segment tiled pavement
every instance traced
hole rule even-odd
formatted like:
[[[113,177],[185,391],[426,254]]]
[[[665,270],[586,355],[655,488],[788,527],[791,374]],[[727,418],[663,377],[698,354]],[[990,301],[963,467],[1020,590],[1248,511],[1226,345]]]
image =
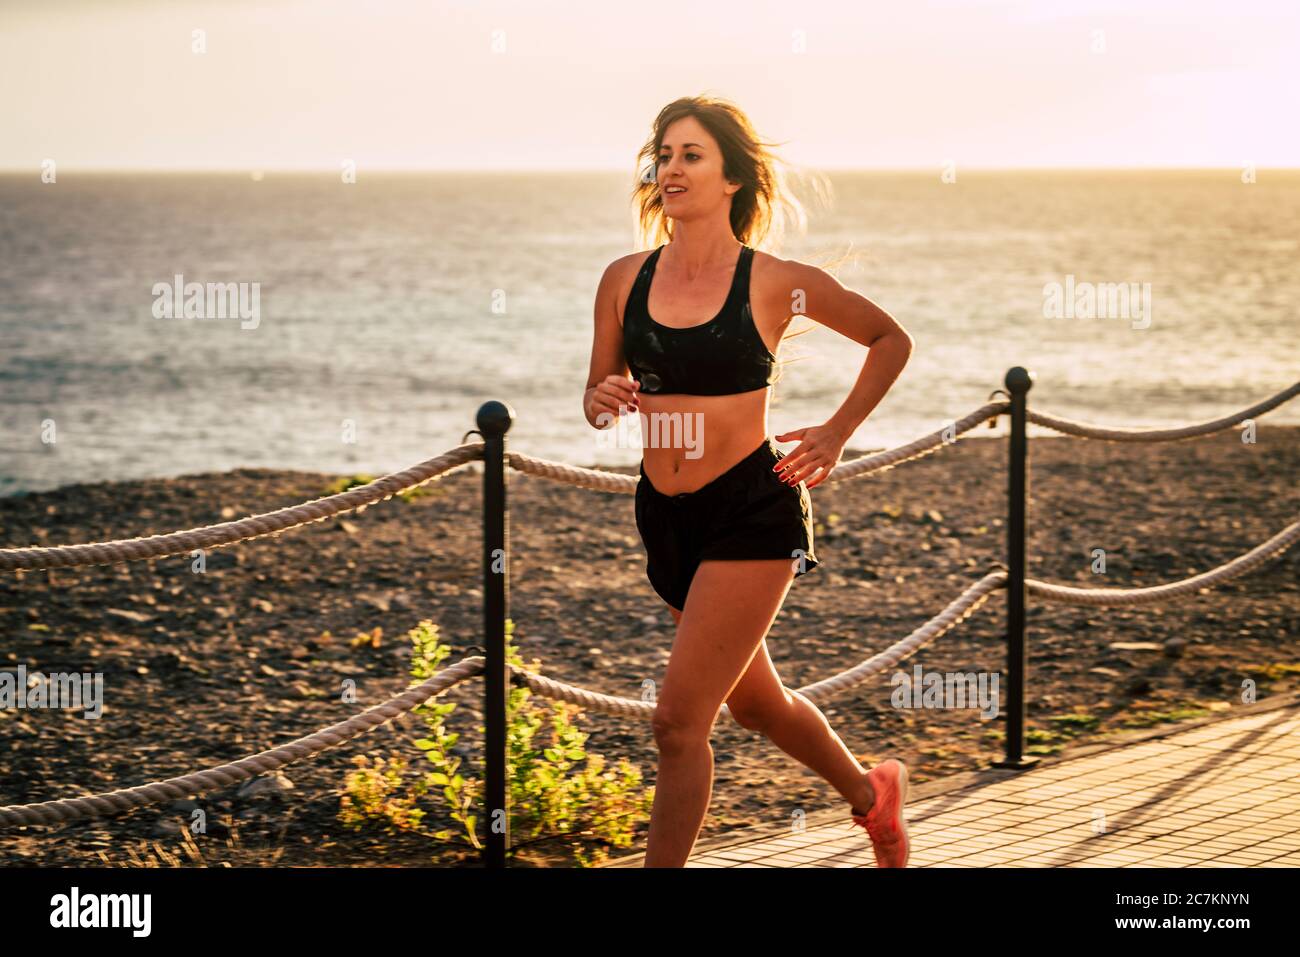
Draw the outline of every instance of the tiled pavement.
[[[1300,696],[1238,708],[1236,713],[1075,749],[1026,771],[991,769],[912,786],[907,812],[912,867],[1235,867],[1300,865]],[[687,867],[875,867],[867,833],[851,824],[843,810],[808,815],[801,832],[791,828],[751,829],[697,844]],[[608,862],[609,867],[642,867],[642,853]]]

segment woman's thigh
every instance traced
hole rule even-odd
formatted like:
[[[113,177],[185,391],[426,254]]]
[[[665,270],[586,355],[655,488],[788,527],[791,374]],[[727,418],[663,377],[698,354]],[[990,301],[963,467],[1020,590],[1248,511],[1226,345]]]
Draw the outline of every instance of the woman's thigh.
[[[793,581],[794,571],[789,559],[704,560],[694,575],[681,615],[656,710],[657,721],[675,726],[707,731],[715,721],[724,702],[742,678],[768,632]]]
[[[765,636],[741,678],[726,698],[726,702],[734,717],[742,724],[749,720],[751,715],[760,715],[768,713],[775,707],[787,702],[788,694],[771,658]],[[680,623],[682,612],[667,605],[670,613],[676,623]]]
[[[791,699],[776,670],[764,640],[742,676],[725,700],[731,715],[741,726],[752,729],[758,729],[766,718],[788,703]]]

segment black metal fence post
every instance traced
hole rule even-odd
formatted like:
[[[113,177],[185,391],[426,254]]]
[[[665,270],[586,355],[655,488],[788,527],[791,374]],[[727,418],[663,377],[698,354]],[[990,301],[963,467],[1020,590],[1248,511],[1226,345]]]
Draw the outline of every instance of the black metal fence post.
[[[1007,768],[1028,768],[1038,763],[1038,758],[1024,756],[1026,704],[1025,700],[1027,653],[1025,638],[1027,499],[1028,489],[1027,394],[1033,383],[1033,374],[1019,366],[1008,369],[1004,382],[1010,395],[1010,412],[1007,553],[1007,678],[1008,682],[1005,731],[1005,758],[992,766]]]
[[[504,869],[506,849],[509,843],[509,826],[506,763],[507,698],[505,631],[508,608],[508,521],[505,452],[505,438],[515,415],[509,405],[493,400],[482,405],[477,414],[477,424],[484,441],[483,530],[483,583],[485,664],[484,681],[485,768],[484,808],[487,830],[483,853],[484,867]]]

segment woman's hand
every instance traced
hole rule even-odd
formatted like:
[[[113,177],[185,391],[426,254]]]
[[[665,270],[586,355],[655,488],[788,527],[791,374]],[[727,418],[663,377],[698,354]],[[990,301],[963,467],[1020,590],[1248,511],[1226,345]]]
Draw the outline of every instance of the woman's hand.
[[[798,429],[774,436],[775,440],[781,442],[801,440],[799,445],[776,464],[775,469],[788,484],[795,485],[806,480],[806,488],[811,489],[824,482],[840,458],[850,435],[838,427],[828,424]],[[810,478],[820,467],[821,473]]]
[[[623,414],[628,411],[636,412],[640,409],[637,395],[639,384],[623,375],[612,374],[588,390],[588,420],[597,428],[603,429],[611,426]],[[606,424],[601,424],[600,419],[602,415],[608,418]]]

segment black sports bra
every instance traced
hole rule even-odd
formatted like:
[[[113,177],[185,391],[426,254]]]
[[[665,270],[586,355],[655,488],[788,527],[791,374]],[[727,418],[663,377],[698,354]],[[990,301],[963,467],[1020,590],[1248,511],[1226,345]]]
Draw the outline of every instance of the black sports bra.
[[[772,383],[777,360],[768,349],[754,323],[750,304],[749,282],[754,249],[742,245],[728,296],[720,312],[709,322],[681,328],[662,325],[651,318],[648,311],[648,294],[663,244],[644,261],[625,305],[623,324],[623,354],[633,377],[641,383],[641,392],[659,394],[726,395],[761,389]]]

